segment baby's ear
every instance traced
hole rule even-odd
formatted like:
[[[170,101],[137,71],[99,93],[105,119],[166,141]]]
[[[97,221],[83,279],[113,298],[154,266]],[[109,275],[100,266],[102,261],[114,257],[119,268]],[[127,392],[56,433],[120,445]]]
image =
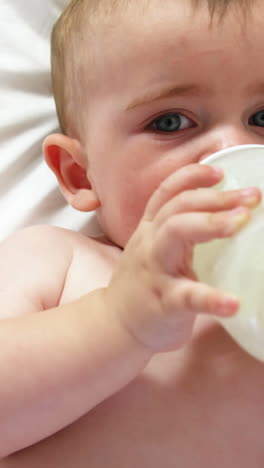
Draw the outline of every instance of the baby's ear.
[[[80,144],[77,140],[61,134],[54,134],[47,136],[43,143],[43,150],[46,162],[57,178],[61,190],[68,203],[77,210],[86,212],[95,210],[100,206],[100,202],[89,181],[87,175],[87,161],[84,155]]]

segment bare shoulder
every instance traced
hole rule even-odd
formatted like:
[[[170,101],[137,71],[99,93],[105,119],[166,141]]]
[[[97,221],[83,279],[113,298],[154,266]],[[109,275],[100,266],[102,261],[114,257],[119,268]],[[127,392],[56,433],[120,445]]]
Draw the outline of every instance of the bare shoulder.
[[[78,242],[78,233],[66,229],[45,225],[36,225],[22,230],[15,233],[0,243],[0,303],[6,311],[4,316],[25,314],[25,310],[32,312],[58,306],[67,274],[74,256],[74,249]]]
[[[94,289],[106,285],[118,255],[119,250],[106,242],[90,238],[80,233],[66,229],[47,225],[36,225],[19,231],[0,243],[0,303],[1,309],[0,318],[38,311],[58,306],[63,302],[69,302]]]
[[[73,233],[64,229],[46,225],[35,225],[16,232],[0,243],[1,267],[1,271],[5,266],[6,272],[10,264],[12,267],[17,266],[18,270],[20,265],[26,267],[38,264],[38,263],[47,264],[54,263],[54,259],[57,259],[61,257],[61,252],[67,255],[64,261],[68,262],[68,257],[71,257],[71,240]]]
[[[64,287],[63,293],[61,297],[61,304],[75,300],[79,297],[99,288],[106,287],[110,281],[111,277],[119,262],[122,251],[121,249],[102,238],[90,238],[80,234],[77,239],[77,236],[74,241],[73,255],[71,265],[68,272]]]

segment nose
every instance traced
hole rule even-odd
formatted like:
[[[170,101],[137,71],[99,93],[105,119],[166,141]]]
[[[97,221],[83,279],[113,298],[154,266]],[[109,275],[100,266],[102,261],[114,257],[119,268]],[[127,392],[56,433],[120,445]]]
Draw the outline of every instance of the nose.
[[[248,128],[238,127],[229,125],[231,126],[224,126],[218,127],[208,132],[203,141],[202,146],[200,149],[200,155],[199,162],[214,153],[235,146],[239,145],[256,144],[263,144],[263,136],[258,135],[252,131]]]

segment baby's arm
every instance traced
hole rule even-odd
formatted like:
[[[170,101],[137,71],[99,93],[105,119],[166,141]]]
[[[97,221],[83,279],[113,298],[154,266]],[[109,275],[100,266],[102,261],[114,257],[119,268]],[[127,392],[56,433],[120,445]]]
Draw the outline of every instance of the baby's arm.
[[[0,366],[0,457],[5,456],[45,438],[79,418],[96,405],[131,381],[147,363],[152,353],[134,339],[119,322],[105,303],[103,289],[95,291],[70,304],[54,307],[58,303],[72,255],[70,234],[65,231],[46,227],[34,227],[18,233],[0,245],[1,270],[0,275],[0,302],[2,318],[0,322],[0,341],[1,345]]]
[[[56,307],[68,266],[63,266],[65,274],[58,277],[51,267],[49,276],[39,271],[39,265],[47,265],[47,247],[40,261],[31,262],[32,277],[25,269],[25,280],[20,276],[21,288],[16,285],[10,303],[18,304],[16,311],[26,316],[0,321],[0,341],[1,345],[0,364],[0,453],[5,455],[44,438],[72,422],[134,379],[149,361],[154,353],[178,349],[190,339],[195,318],[199,312],[215,315],[232,315],[238,308],[238,299],[226,299],[225,293],[198,282],[192,267],[192,252],[194,244],[216,238],[232,236],[241,226],[241,216],[244,221],[248,219],[250,210],[260,199],[260,192],[248,193],[237,191],[223,193],[208,189],[221,179],[212,169],[204,165],[193,165],[181,169],[164,181],[149,200],[143,217],[121,256],[119,264],[108,286],[94,291],[71,303]],[[11,271],[18,272],[18,265],[11,255],[6,257],[7,245],[0,253],[1,260],[11,258]],[[51,258],[56,257],[56,245],[61,258],[62,254],[60,243],[52,240]],[[13,283],[2,277],[3,291]],[[32,248],[31,241],[23,240],[24,251]],[[46,297],[50,287],[53,298],[53,307]],[[52,289],[57,280],[60,285],[59,291]],[[34,294],[27,288],[32,280]],[[12,239],[8,244],[12,251]],[[36,283],[37,271],[40,276]]]

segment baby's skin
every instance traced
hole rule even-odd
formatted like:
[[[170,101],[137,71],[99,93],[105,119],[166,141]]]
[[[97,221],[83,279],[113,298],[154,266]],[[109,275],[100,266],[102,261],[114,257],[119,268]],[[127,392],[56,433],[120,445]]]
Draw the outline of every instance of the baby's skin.
[[[53,227],[33,227],[16,234],[0,246],[1,353],[0,420],[0,468],[176,468],[262,468],[264,464],[264,366],[241,349],[214,318],[236,314],[240,301],[199,281],[191,263],[194,245],[214,239],[234,236],[250,218],[251,212],[260,202],[260,192],[252,187],[246,191],[217,192],[212,188],[224,175],[199,162],[214,152],[239,144],[264,144],[263,99],[264,58],[263,53],[264,13],[260,2],[245,21],[232,8],[222,21],[211,21],[203,7],[194,13],[188,2],[167,2],[167,8],[154,1],[152,7],[117,19],[115,26],[98,32],[101,62],[96,63],[96,85],[89,97],[88,107],[84,109],[83,142],[61,135],[50,135],[44,143],[45,159],[57,176],[64,195],[73,207],[85,211],[96,209],[105,236],[94,240],[81,234]]]
[[[263,438],[264,394],[264,366],[244,352],[212,317],[201,315],[197,318],[191,342],[179,350],[155,355],[143,371],[127,386],[97,406],[84,416],[65,429],[37,444],[13,455],[0,462],[1,468],[82,468],[86,467],[133,468],[138,465],[147,468],[174,467],[195,468],[200,467],[209,468],[262,467],[264,458]],[[72,301],[90,288],[107,284],[120,258],[120,251],[106,244],[92,241],[74,233],[70,240],[78,249],[67,279],[61,301]],[[91,267],[92,255],[94,259],[94,280],[92,286],[87,278],[87,269]],[[68,233],[60,232],[61,240],[66,240]]]

